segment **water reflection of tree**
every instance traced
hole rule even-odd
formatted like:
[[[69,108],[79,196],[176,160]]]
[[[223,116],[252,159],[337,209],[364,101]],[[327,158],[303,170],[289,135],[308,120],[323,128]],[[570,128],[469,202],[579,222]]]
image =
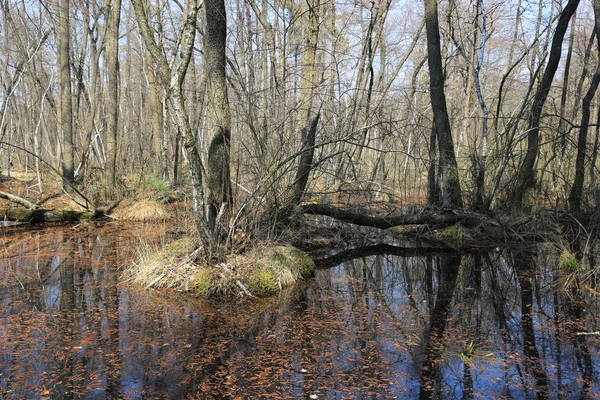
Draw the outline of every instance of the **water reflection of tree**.
[[[367,256],[318,273],[316,280],[272,303],[227,307],[182,300],[165,299],[116,284],[115,266],[127,263],[127,239],[114,234],[106,235],[66,232],[21,242],[10,265],[0,284],[0,292],[6,309],[0,333],[1,369],[6,382],[0,389],[8,389],[24,398],[40,395],[31,382],[43,382],[55,397],[79,391],[89,397],[126,397],[127,381],[140,380],[137,389],[150,397],[181,397],[194,392],[198,398],[260,398],[276,392],[291,398],[311,396],[414,398],[417,394],[450,398],[485,396],[524,397],[541,388],[567,398],[586,397],[590,389],[598,338],[575,334],[587,330],[596,307],[583,291],[576,296],[554,291],[556,254],[541,252],[546,258],[503,250],[454,259],[449,253]],[[474,356],[471,362],[458,357],[464,343],[471,343],[495,354],[492,359]],[[565,384],[556,391],[556,378],[562,376]],[[505,390],[501,393],[503,367]],[[71,266],[63,261],[71,256]],[[15,272],[13,281],[5,277]]]
[[[444,349],[444,336],[448,314],[450,309],[457,280],[461,259],[460,255],[440,256],[438,272],[438,281],[436,298],[433,308],[431,309],[428,326],[425,331],[423,338],[425,345],[420,384],[420,398],[425,399],[440,398],[442,394],[440,385],[441,377],[440,365]]]
[[[538,399],[548,399],[548,377],[538,349],[537,341],[534,326],[534,313],[533,309],[534,301],[534,281],[536,272],[535,268],[536,266],[534,253],[530,251],[525,250],[523,251],[513,251],[512,258],[515,268],[520,288],[521,300],[521,327],[523,335],[523,352],[525,356],[525,362],[529,367],[533,375],[535,386],[534,390]]]

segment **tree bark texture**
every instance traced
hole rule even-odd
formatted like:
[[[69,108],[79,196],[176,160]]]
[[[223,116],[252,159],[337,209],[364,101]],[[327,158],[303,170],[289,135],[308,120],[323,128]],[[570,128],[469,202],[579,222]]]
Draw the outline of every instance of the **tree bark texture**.
[[[175,120],[183,136],[185,152],[188,162],[188,168],[192,190],[192,197],[194,220],[199,233],[201,242],[211,249],[214,243],[205,216],[207,215],[204,182],[204,166],[200,157],[196,140],[196,135],[193,135],[183,93],[183,84],[192,53],[195,37],[198,8],[197,0],[191,0],[186,6],[185,23],[181,35],[181,50],[178,54],[178,59],[171,68],[154,38],[142,0],[132,0],[132,5],[134,9],[140,33],[149,52],[157,68],[157,74],[161,84],[166,92],[170,93],[173,99],[173,106],[176,116]],[[206,3],[205,8],[210,7]]]
[[[59,88],[58,95],[60,106],[58,112],[58,131],[62,141],[62,164],[63,188],[67,191],[71,191],[71,187],[74,182],[74,147],[72,122],[73,122],[71,91],[70,47],[70,0],[59,0],[57,35],[58,51],[58,84]]]
[[[453,144],[444,88],[444,80],[440,43],[437,0],[424,0],[425,6],[425,20],[427,39],[428,62],[430,75],[430,97],[438,140],[442,181],[442,202],[444,207],[451,208],[459,208],[463,206],[459,175]]]
[[[292,189],[292,193],[291,206],[296,206],[300,203],[307,187],[309,175],[313,165],[314,152],[315,148],[316,133],[320,115],[319,113],[312,121],[308,129],[303,129],[302,138],[302,148],[298,167]]]
[[[230,177],[230,157],[231,117],[227,91],[226,72],[226,36],[227,24],[224,0],[205,0],[204,65],[204,73],[206,77],[206,129],[211,138],[208,154],[207,187],[208,203],[208,228],[219,237],[226,231],[230,219],[232,204],[232,193]],[[219,220],[223,221],[223,226],[219,227]]]
[[[105,179],[105,190],[108,198],[113,199],[115,195],[116,186],[117,166],[118,125],[119,115],[118,99],[119,95],[119,62],[118,49],[119,33],[121,6],[121,0],[113,0],[109,2],[109,10],[106,49],[107,77],[107,99],[106,103],[107,115],[107,169]]]
[[[466,226],[478,226],[490,220],[476,213],[456,213],[452,212],[419,214],[411,215],[402,215],[378,217],[370,216],[358,211],[345,210],[334,206],[323,204],[307,204],[300,207],[303,214],[311,214],[328,216],[343,222],[347,222],[357,225],[374,227],[381,229],[386,229],[403,225],[421,225],[425,224],[446,226],[460,223]]]

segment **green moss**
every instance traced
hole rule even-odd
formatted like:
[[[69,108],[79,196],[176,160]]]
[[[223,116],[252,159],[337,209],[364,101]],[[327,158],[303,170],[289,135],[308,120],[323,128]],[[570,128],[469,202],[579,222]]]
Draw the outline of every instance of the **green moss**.
[[[204,269],[197,273],[192,282],[191,286],[194,292],[203,296],[206,296],[210,289],[212,289],[216,283],[216,280],[209,269]]]
[[[166,246],[163,251],[176,257],[189,254],[195,249],[195,242],[190,237],[185,237],[174,241]]]
[[[460,240],[469,239],[471,235],[468,230],[459,224],[455,224],[450,226],[443,230],[442,235],[443,238],[455,240]]]
[[[559,265],[562,272],[567,273],[571,273],[579,271],[581,267],[581,263],[576,257],[576,256],[567,250],[564,250],[561,254],[559,258]]]
[[[251,293],[258,296],[269,296],[278,293],[280,289],[280,281],[275,270],[273,268],[265,267],[259,267],[252,271],[252,275],[247,278],[246,286]]]
[[[92,214],[87,211],[83,211],[75,210],[69,207],[64,207],[66,208],[59,209],[52,212],[58,220],[69,221],[76,221],[84,219],[90,219]]]
[[[278,293],[281,289],[291,286],[300,279],[313,276],[316,268],[313,260],[305,253],[290,246],[277,246],[275,247],[263,248],[255,251],[246,257],[238,259],[238,263],[246,266],[239,270],[241,280],[251,293],[257,296],[270,296]]]
[[[293,267],[298,270],[302,277],[310,277],[314,276],[316,271],[316,267],[314,261],[306,253],[299,250],[295,248],[289,248],[289,253]]]

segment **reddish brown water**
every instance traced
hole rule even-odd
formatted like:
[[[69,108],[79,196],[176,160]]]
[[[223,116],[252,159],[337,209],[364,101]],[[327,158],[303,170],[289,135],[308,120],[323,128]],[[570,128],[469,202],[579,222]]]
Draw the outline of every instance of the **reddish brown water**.
[[[454,254],[406,257],[383,255],[358,258],[318,272],[317,276],[281,298],[263,302],[214,303],[176,294],[163,294],[117,283],[120,269],[133,262],[140,239],[157,244],[169,239],[162,233],[168,226],[111,224],[79,231],[67,227],[32,230],[5,230],[0,236],[0,399],[63,398],[209,398],[322,399],[408,399],[438,395],[445,399],[478,398],[600,398],[599,370],[600,366],[600,310],[595,283],[589,280],[586,295],[577,297],[556,289],[556,254],[544,246],[535,253],[500,250],[474,255]]]

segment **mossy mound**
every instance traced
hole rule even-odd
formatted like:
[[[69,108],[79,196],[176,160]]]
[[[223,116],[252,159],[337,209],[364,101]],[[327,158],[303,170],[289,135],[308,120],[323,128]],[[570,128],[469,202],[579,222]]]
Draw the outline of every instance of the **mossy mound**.
[[[173,242],[160,251],[154,251],[144,244],[140,245],[140,262],[124,271],[122,279],[144,287],[169,288],[182,291],[187,291],[208,297],[219,297],[235,295],[262,297],[272,296],[301,279],[313,276],[315,272],[315,262],[305,253],[291,246],[263,246],[254,249],[243,255],[233,255],[228,257],[224,263],[210,266],[201,266],[195,262],[196,243],[188,237]]]
[[[254,248],[248,254],[230,256],[225,263],[204,270],[198,273],[194,279],[194,291],[201,295],[209,297],[216,297],[234,294],[250,294],[254,296],[263,297],[275,295],[283,289],[292,285],[297,281],[315,275],[315,262],[305,253],[291,246],[283,246],[267,247]]]

